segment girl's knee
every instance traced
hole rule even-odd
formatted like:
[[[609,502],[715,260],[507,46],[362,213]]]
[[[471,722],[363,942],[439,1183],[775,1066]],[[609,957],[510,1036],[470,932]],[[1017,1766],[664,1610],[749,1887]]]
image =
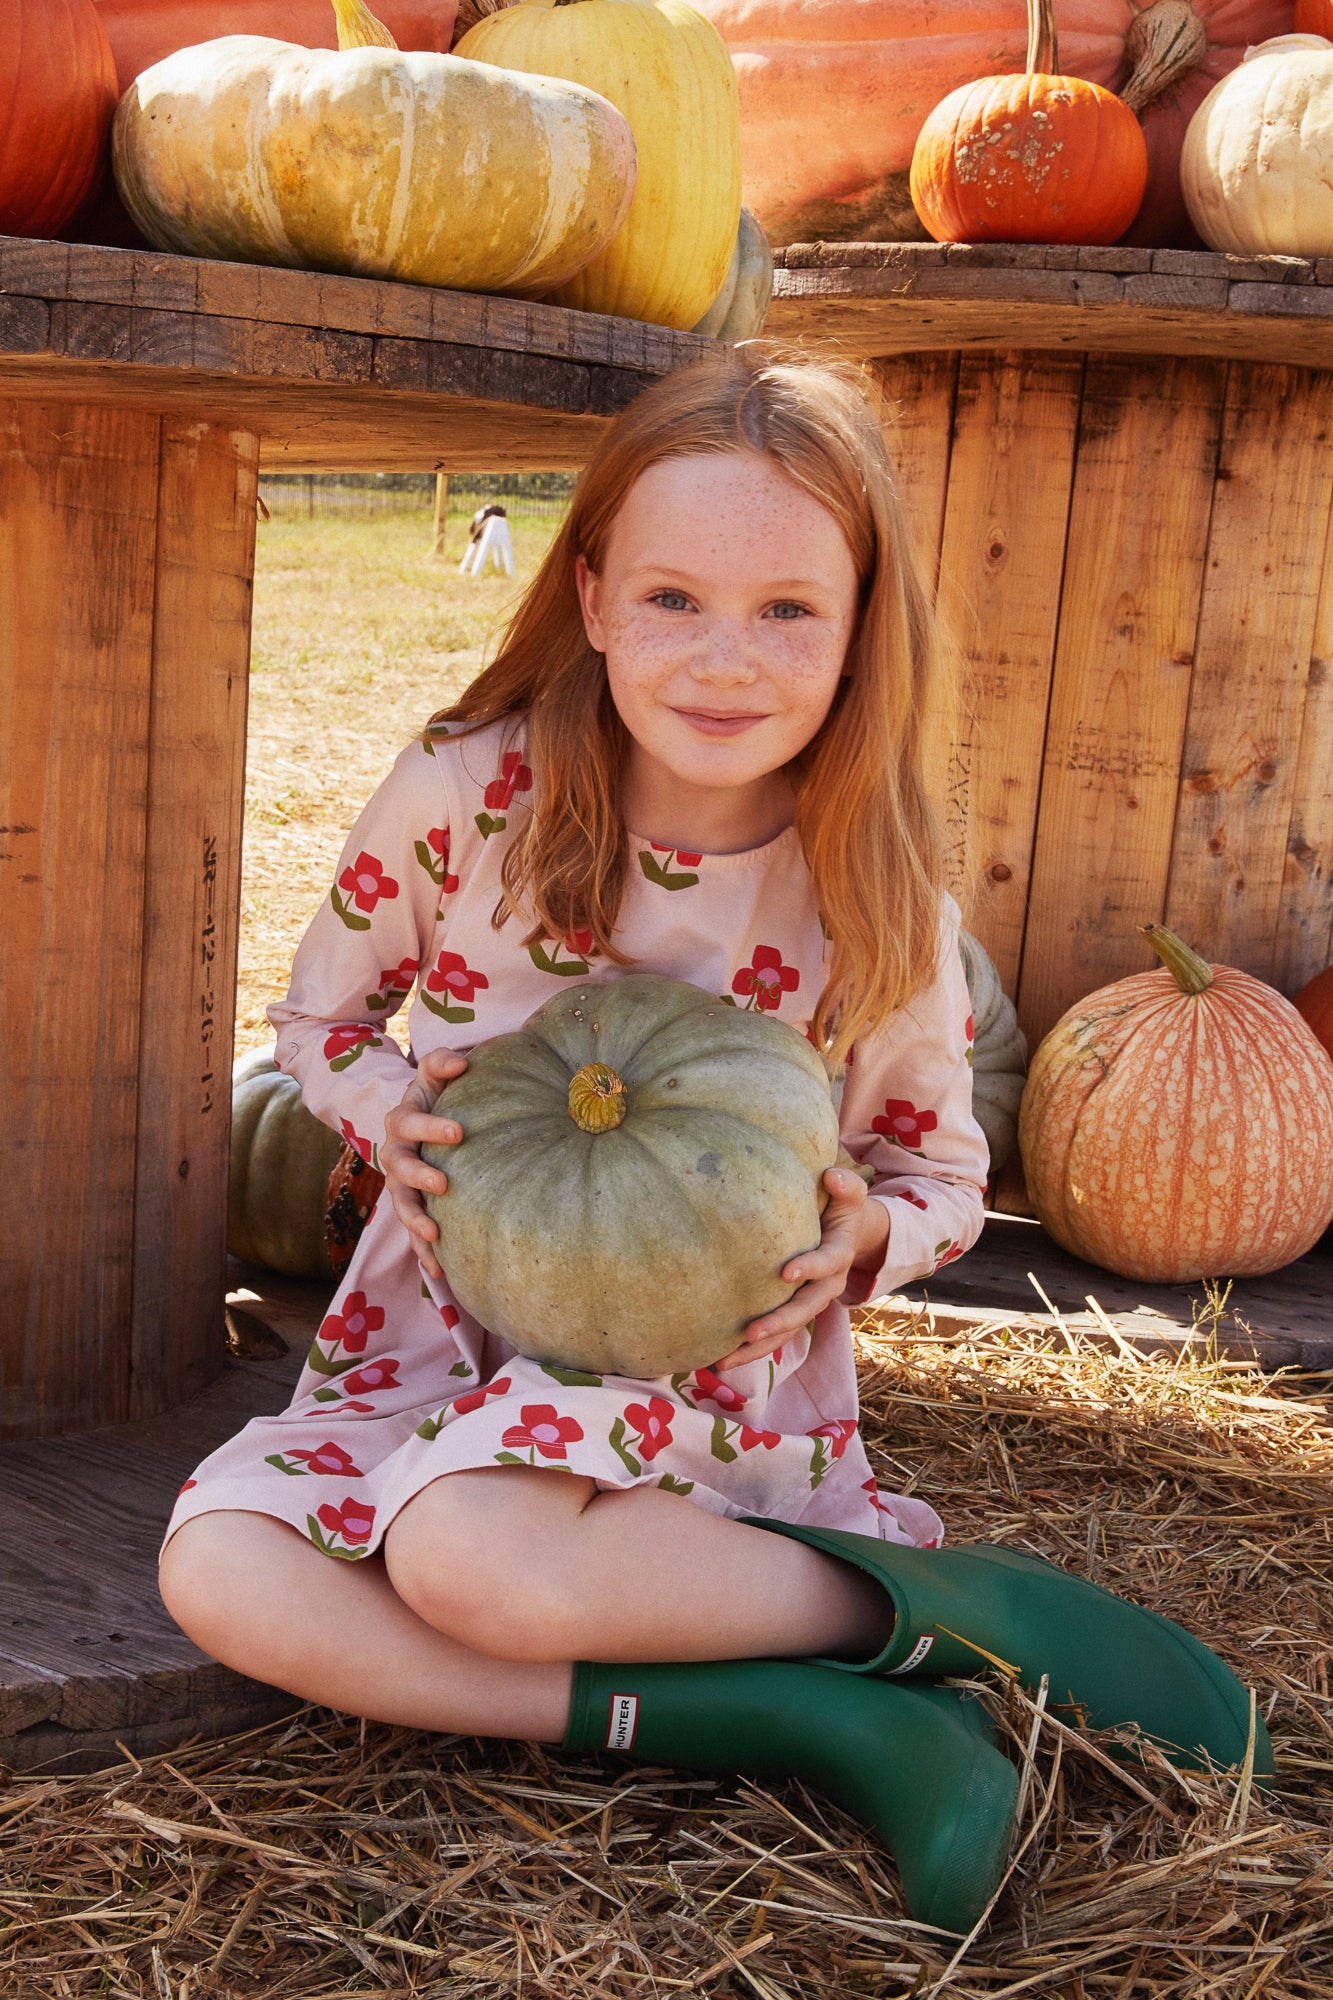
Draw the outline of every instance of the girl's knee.
[[[237,1644],[243,1644],[249,1616],[271,1570],[276,1547],[297,1532],[265,1516],[227,1511],[197,1516],[181,1525],[161,1552],[158,1575],[160,1596],[175,1623],[203,1650],[234,1665]]]

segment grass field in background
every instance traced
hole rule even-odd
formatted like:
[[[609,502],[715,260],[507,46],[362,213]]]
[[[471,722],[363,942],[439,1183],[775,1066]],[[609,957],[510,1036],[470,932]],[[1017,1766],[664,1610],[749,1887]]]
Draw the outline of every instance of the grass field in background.
[[[552,539],[558,524],[510,515],[517,575],[459,576],[458,567],[466,541],[466,517],[451,517],[443,558],[430,556],[431,515],[425,510],[349,520],[324,517],[260,520],[257,538],[236,1030],[237,1054],[272,1040],[263,1008],[285,992],[294,949],[327,888],[346,831],[409,737],[468,683]]]

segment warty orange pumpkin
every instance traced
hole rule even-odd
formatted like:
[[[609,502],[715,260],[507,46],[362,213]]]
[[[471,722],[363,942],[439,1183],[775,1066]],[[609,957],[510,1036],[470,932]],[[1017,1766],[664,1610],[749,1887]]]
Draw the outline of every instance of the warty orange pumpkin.
[[[1153,924],[1143,929],[1164,966],[1102,987],[1068,1010],[1035,1052],[1020,1115],[1019,1140],[1029,1190],[1040,1221],[1067,1250],[1120,1275],[1159,1283],[1258,1274],[1279,1268],[1308,1250],[1333,1217],[1333,1063],[1293,1005],[1269,985],[1233,967],[1211,966],[1167,929]]]

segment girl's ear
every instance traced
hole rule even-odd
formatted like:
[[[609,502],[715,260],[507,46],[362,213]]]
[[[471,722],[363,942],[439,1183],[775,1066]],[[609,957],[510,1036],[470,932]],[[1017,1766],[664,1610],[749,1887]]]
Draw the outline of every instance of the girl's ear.
[[[591,569],[585,556],[581,553],[576,557],[575,578],[585,629],[590,646],[597,652],[605,652],[605,628],[602,613],[602,591],[601,580]]]

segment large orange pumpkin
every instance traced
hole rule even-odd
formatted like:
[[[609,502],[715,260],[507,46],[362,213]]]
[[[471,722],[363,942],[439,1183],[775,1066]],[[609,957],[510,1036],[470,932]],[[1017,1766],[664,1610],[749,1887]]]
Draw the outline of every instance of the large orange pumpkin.
[[[0,234],[46,237],[58,231],[101,184],[107,163],[107,137],[116,99],[116,75],[106,35],[92,0],[0,0]]]
[[[1293,1004],[1323,1047],[1333,1056],[1333,965],[1316,976],[1294,995]]]
[[[96,0],[115,60],[120,95],[127,89],[134,77],[176,50],[231,34],[258,35],[314,48],[337,48],[336,16],[330,0]],[[374,0],[373,11],[389,30],[399,49],[448,52],[458,0]]]
[[[744,198],[777,246],[807,240],[891,240],[924,236],[910,203],[908,176],[914,144],[928,112],[952,91],[983,76],[1024,70],[1027,38],[1023,0],[768,0],[699,0],[733,51],[740,91]],[[1141,11],[1129,0],[1056,0],[1062,69],[1117,91],[1141,115],[1149,157],[1148,194],[1125,240],[1144,243],[1194,242],[1178,181],[1180,147],[1189,118],[1216,81],[1239,63],[1247,45],[1291,30],[1294,0],[1154,0]]]
[[[1145,927],[1165,966],[1115,982],[1077,1002],[1057,1023],[1033,1058],[1020,1115],[1019,1139],[1027,1183],[1039,1219],[1064,1247],[1085,1260],[1131,1278],[1168,1282],[1265,1273],[1305,1253],[1333,1218],[1333,1062],[1290,1002],[1260,980],[1233,968],[1209,965],[1164,927]]]
[[[1129,106],[1102,86],[1060,73],[1053,0],[1028,0],[1028,47],[1025,73],[988,77],[960,87],[929,112],[916,143],[909,172],[913,208],[936,241],[1113,244],[1136,217],[1146,186],[1147,158],[1142,129]]]
[[[1295,0],[1295,15],[1294,24],[1297,32],[1315,33],[1333,39],[1333,0]]]

